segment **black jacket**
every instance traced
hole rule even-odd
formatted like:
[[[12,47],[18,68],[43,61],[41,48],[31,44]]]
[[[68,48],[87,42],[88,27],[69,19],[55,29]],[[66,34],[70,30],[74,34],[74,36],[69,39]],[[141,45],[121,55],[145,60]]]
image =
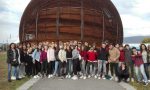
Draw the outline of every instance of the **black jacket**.
[[[98,52],[98,60],[108,60],[108,53],[109,55],[108,50],[105,49],[107,48],[101,48]]]
[[[10,48],[7,52],[7,63],[9,63],[10,65],[15,58],[18,63],[18,56],[19,58],[18,52],[15,48],[15,51],[16,55],[14,59],[14,54],[12,50]]]
[[[121,65],[118,69],[118,74],[121,75],[129,75],[129,71],[127,67],[127,65],[123,71],[121,67]]]
[[[72,50],[68,51],[70,50],[66,50],[66,57],[68,58],[72,58]]]

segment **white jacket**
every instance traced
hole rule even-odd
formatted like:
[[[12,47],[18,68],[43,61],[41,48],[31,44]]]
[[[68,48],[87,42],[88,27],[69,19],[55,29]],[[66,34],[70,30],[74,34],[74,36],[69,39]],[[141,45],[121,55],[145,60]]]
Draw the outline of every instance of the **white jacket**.
[[[66,55],[66,51],[61,49],[58,54],[58,57],[61,62],[66,61],[67,61]]]
[[[55,50],[53,48],[49,48],[47,52],[47,60],[48,62],[56,60],[55,55]]]

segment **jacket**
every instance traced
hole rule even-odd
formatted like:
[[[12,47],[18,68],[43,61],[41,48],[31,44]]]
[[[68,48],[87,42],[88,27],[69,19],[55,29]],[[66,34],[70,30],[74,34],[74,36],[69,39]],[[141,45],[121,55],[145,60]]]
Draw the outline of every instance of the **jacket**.
[[[67,61],[66,55],[66,51],[62,49],[60,49],[58,53],[58,57],[61,62]]]
[[[19,58],[18,52],[15,48],[15,53],[16,53],[14,57],[14,53],[13,50],[9,49],[7,52],[7,63],[10,64],[12,63],[15,58],[18,63],[18,56]]]
[[[55,50],[53,48],[49,48],[47,52],[47,60],[48,62],[56,60],[55,55]]]
[[[101,48],[98,53],[98,60],[108,60],[108,50],[105,48]]]
[[[109,49],[109,58],[110,62],[117,63],[119,60],[120,55],[120,51],[116,48],[114,47],[113,49]],[[113,60],[114,58],[115,60],[116,61]]]

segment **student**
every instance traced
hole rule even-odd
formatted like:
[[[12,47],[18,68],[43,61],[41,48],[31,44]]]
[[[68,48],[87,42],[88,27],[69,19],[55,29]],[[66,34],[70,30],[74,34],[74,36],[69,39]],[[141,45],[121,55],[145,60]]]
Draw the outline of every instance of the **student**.
[[[135,71],[138,81],[138,82],[142,82],[140,81],[142,80],[139,74],[140,71],[144,79],[144,86],[147,86],[148,85],[148,81],[145,71],[144,66],[144,62],[143,61],[141,52],[138,52],[136,48],[134,46],[132,49],[133,54],[132,55],[132,59],[134,63]]]
[[[112,76],[113,76],[111,79],[114,77],[115,80],[117,81],[118,72],[117,67],[118,69],[118,65],[120,54],[119,48],[118,50],[115,46],[114,48],[114,44],[110,44],[109,47],[109,55],[108,62],[110,63],[111,75]],[[115,70],[115,74],[114,72]],[[115,78],[115,76],[116,76],[116,77]]]
[[[93,48],[92,46],[88,52],[87,53],[87,57],[88,55],[87,61],[86,72],[88,76],[89,79],[91,76],[95,76],[93,77],[97,78],[96,72],[97,62],[97,52],[93,50],[95,49]]]
[[[86,70],[87,56],[87,52],[85,46],[82,45],[81,52],[80,50],[81,60],[81,66],[82,76],[80,78],[86,79]]]
[[[122,63],[126,62],[125,61],[125,53],[124,48],[121,44],[119,48],[120,53],[119,62],[119,67],[121,64]]]
[[[142,57],[144,64],[145,72],[146,74],[148,79],[149,79],[149,75],[148,66],[148,59],[147,61],[148,57],[147,58],[148,55],[147,48],[145,44],[141,44],[140,46],[140,50],[142,55]]]
[[[53,77],[54,67],[56,58],[55,57],[55,53],[54,44],[52,42],[50,45],[49,43],[49,48],[47,52],[48,66],[48,72],[47,70],[48,74],[48,78],[52,78]]]
[[[7,57],[8,71],[8,82],[12,82],[11,81],[11,75],[13,78],[12,79],[15,80],[20,80],[19,77],[19,72],[18,71],[19,69],[18,64],[19,66],[18,57],[18,53],[16,49],[16,47],[14,43],[11,43],[9,47],[9,50],[7,52]]]
[[[108,60],[108,52],[106,48],[106,44],[104,43],[101,44],[101,47],[98,54],[98,79],[101,79],[101,74],[103,79],[105,79],[105,75],[106,75],[106,64],[107,64],[107,60]],[[102,69],[103,69],[103,70]],[[103,71],[103,72],[102,72]]]
[[[45,45],[41,52],[40,58],[40,62],[42,66],[41,69],[42,77],[45,77],[47,74],[47,56],[48,46]]]
[[[125,62],[128,68],[129,68],[129,71],[130,75],[129,73],[130,81],[134,82],[134,66],[133,61],[131,55],[132,57],[132,50],[131,50],[129,45],[127,43],[124,48],[125,54]]]
[[[59,63],[60,69],[60,73],[61,79],[64,79],[66,74],[66,64],[67,60],[66,55],[66,51],[64,49],[63,45],[61,45],[60,48],[58,55],[59,61],[60,59],[60,65]]]
[[[67,73],[66,78],[71,78],[72,73],[73,69],[72,71],[73,67],[72,54],[72,50],[70,46],[68,45],[66,50],[67,64]]]
[[[24,58],[23,45],[21,44],[19,44],[18,49],[20,55],[18,56],[20,56],[20,60],[19,71],[19,78],[24,78],[25,76],[25,63]]]
[[[32,56],[33,60],[34,68],[33,67],[34,78],[39,78],[40,77],[41,65],[40,61],[41,49],[40,44],[38,47],[37,46],[33,52]]]
[[[76,46],[74,46],[74,48],[72,52],[73,66],[73,72],[74,76],[72,78],[73,80],[77,80],[78,78],[77,74],[78,70],[79,62],[79,51],[77,49],[79,48]]]
[[[33,74],[33,63],[32,52],[32,48],[30,47],[31,48],[28,47],[26,59],[26,73],[28,77],[32,76]]]
[[[147,53],[148,53],[147,59],[148,63],[148,69],[150,66],[150,45],[148,45]],[[149,73],[150,76],[150,70],[148,71]],[[149,76],[149,80],[150,82],[150,78]]]
[[[118,69],[118,82],[121,82],[124,78],[124,80],[127,84],[127,80],[129,77],[129,72],[127,67],[125,63],[123,63],[125,62],[121,63]]]

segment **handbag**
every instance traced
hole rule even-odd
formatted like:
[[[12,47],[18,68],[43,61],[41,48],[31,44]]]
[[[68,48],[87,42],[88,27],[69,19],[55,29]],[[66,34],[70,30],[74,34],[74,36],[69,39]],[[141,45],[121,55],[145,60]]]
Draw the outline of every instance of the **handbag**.
[[[14,61],[12,61],[11,64],[13,66],[18,66],[19,64],[20,63],[16,60]]]

